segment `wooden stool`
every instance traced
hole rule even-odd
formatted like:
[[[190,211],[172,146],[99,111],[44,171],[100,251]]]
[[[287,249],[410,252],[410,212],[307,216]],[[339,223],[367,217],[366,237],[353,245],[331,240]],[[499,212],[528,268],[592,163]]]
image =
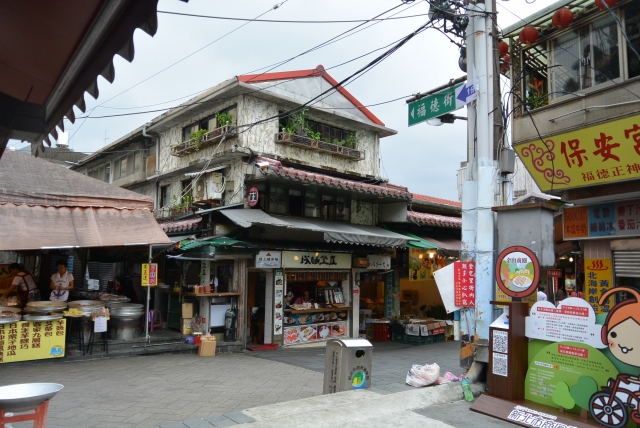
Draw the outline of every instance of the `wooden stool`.
[[[46,419],[48,408],[49,400],[45,400],[36,408],[34,413],[22,414],[14,416],[6,416],[4,410],[0,408],[0,428],[5,428],[5,424],[16,422],[29,421],[34,421],[34,428],[46,428]]]

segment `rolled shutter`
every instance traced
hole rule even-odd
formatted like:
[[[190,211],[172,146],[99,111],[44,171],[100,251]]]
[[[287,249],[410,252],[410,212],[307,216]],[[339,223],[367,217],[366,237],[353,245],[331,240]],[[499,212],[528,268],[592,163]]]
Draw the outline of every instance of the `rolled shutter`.
[[[615,277],[633,277],[640,278],[640,251],[614,251],[614,257]]]

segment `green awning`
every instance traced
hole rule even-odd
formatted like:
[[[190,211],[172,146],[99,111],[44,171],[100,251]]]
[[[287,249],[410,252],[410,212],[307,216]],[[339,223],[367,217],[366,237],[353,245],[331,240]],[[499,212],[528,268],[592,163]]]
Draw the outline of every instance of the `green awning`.
[[[242,241],[235,240],[227,237],[215,237],[211,238],[207,238],[198,240],[186,240],[180,241],[179,250],[190,250],[201,247],[205,246],[222,247],[245,248],[255,248],[255,246],[246,242]]]
[[[438,249],[442,247],[433,243],[425,239],[419,237],[411,233],[400,230],[384,224],[384,228],[393,232],[404,235],[413,239],[407,242],[406,247],[409,248],[420,249],[425,250]]]

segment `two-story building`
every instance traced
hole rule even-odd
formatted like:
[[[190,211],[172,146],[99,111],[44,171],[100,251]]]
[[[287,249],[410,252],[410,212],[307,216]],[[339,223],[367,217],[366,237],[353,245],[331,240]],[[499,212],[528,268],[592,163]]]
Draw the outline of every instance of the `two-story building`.
[[[73,170],[154,198],[156,202],[155,214],[167,234],[178,243],[166,260],[161,256],[160,277],[166,284],[182,286],[181,299],[197,298],[189,285],[212,285],[211,293],[198,297],[199,312],[213,328],[224,328],[224,308],[238,307],[238,329],[242,340],[253,307],[264,316],[264,341],[291,344],[358,334],[359,293],[356,267],[389,273],[394,248],[403,247],[413,238],[378,227],[379,222],[407,221],[407,206],[412,196],[406,188],[385,183],[380,174],[380,139],[395,134],[319,65],[316,69],[240,76],[227,80],[163,114],[81,161]],[[166,312],[169,325],[179,322],[179,313]],[[289,310],[287,294],[294,294],[290,303],[301,305]],[[198,240],[185,240],[194,235]]]
[[[576,283],[587,299],[599,312],[598,299],[611,286],[640,286],[640,182],[640,49],[640,4],[636,1],[615,1],[565,0],[557,3],[504,30],[512,63],[510,74],[514,109],[512,113],[513,145],[518,155],[541,190],[576,205],[563,211],[563,240],[576,242],[578,248],[563,263],[565,280]],[[605,310],[614,302],[606,302]]]

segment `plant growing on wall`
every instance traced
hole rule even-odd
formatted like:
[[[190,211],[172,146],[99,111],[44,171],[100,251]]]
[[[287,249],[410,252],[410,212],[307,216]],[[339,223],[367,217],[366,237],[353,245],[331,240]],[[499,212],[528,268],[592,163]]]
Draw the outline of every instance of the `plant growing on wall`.
[[[202,137],[209,131],[206,129],[201,129],[200,131],[194,132],[190,134],[190,139],[194,139],[194,149],[195,151],[199,151],[200,142],[202,141]]]
[[[227,113],[216,113],[216,120],[219,128],[220,127],[225,126],[225,125],[234,123],[233,122],[233,117],[231,114]]]

